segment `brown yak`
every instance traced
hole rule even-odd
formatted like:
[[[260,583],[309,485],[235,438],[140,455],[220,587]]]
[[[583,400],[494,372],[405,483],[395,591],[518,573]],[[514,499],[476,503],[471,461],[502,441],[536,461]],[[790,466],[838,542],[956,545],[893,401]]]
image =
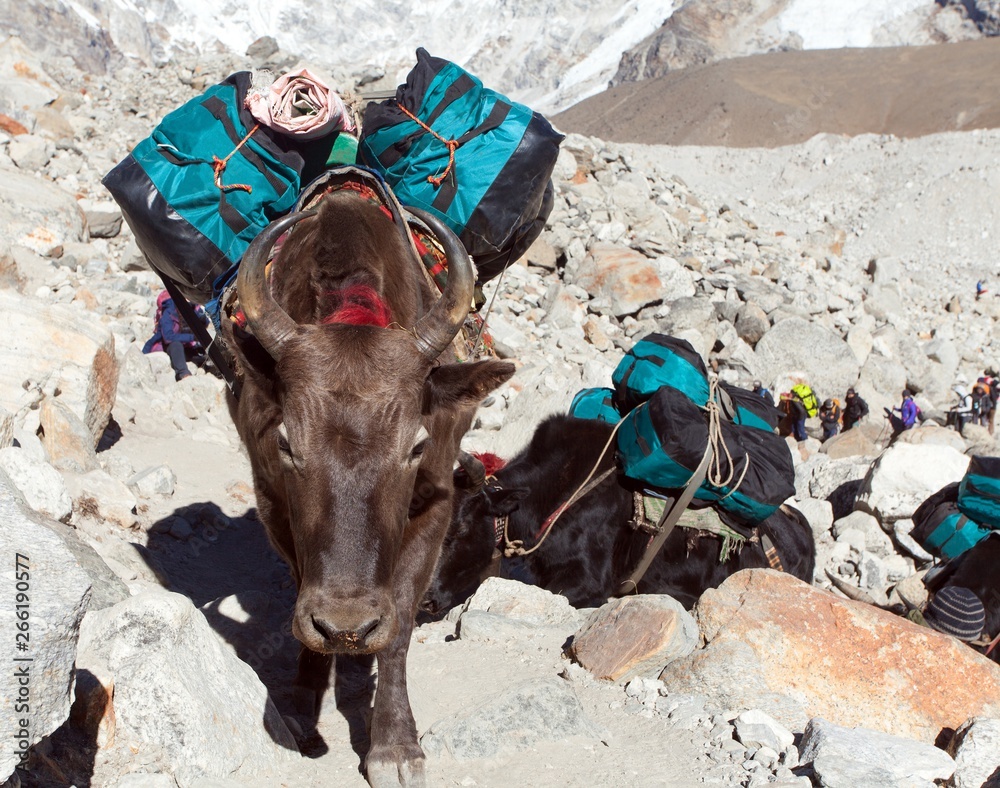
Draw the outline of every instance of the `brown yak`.
[[[448,287],[437,301],[404,234],[379,206],[345,190],[323,196],[317,211],[300,212],[276,221],[256,238],[242,261],[236,285],[247,328],[225,319],[222,338],[233,351],[243,386],[238,400],[230,398],[231,413],[250,457],[260,518],[274,547],[288,564],[298,588],[292,631],[302,645],[294,693],[312,715],[327,685],[333,654],[376,655],[378,676],[365,769],[371,785],[424,785],[424,762],[406,688],[406,660],[415,613],[433,571],[452,511],[453,471],[460,443],[482,398],[513,375],[513,364],[502,362],[455,363],[451,345],[472,303],[474,274],[471,261],[456,237],[434,217],[412,210],[439,237],[449,263]],[[345,295],[362,289],[370,295],[346,323],[338,321]],[[373,325],[358,325],[358,310],[388,315]],[[268,271],[265,262],[279,237],[294,226]]]

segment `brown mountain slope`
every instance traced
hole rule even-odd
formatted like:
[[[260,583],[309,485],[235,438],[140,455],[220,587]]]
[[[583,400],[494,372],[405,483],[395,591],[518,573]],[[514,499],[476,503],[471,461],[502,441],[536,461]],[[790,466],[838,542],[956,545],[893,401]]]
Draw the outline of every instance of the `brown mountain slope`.
[[[801,142],[820,132],[847,134],[885,133],[907,138],[945,131],[1000,127],[1000,96],[995,87],[1000,68],[1000,37],[966,42],[917,47],[778,52],[691,67],[658,78],[614,87],[553,117],[553,123],[561,129],[613,141],[652,144],[721,145],[739,147],[773,147]]]

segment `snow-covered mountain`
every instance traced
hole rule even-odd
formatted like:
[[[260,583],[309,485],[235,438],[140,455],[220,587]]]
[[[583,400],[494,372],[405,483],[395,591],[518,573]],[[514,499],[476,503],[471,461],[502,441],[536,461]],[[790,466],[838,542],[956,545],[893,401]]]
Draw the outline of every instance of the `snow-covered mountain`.
[[[321,3],[310,0],[249,0],[238,5],[231,0],[59,0],[22,4],[7,0],[1,30],[21,36],[37,50],[72,56],[79,65],[99,69],[121,55],[148,63],[167,61],[175,51],[226,49],[242,54],[260,36],[274,36],[281,48],[348,81],[366,73],[369,82],[381,75],[386,88],[397,84],[409,69],[417,46],[466,66],[492,86],[543,111],[555,112],[605,88],[618,69],[623,55],[655,34],[677,11],[684,11],[721,28],[737,30],[742,22],[748,33],[728,36],[716,56],[728,57],[780,48],[830,48],[891,43],[929,43],[931,39],[922,28],[924,20],[939,8],[935,0],[746,0],[501,0],[439,0]],[[709,29],[706,37],[722,40]]]

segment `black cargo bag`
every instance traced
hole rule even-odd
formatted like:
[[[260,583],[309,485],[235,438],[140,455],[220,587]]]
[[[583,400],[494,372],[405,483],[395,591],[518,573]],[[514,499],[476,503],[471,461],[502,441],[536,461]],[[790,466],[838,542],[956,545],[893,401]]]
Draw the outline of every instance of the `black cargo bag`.
[[[544,116],[484,86],[478,78],[448,60],[432,56],[421,48],[416,51],[417,62],[393,98],[366,106],[359,146],[359,161],[382,173],[403,206],[414,206],[436,214],[459,237],[475,263],[480,283],[487,281],[520,256],[540,234],[553,205],[552,173],[563,137]]]

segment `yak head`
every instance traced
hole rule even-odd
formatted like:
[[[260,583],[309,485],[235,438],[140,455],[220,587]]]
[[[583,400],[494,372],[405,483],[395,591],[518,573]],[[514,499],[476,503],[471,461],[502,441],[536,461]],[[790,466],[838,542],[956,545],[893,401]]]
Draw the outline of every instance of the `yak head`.
[[[411,283],[409,295],[397,287],[388,306],[399,326],[385,327],[311,321],[300,302],[323,274],[315,268],[340,264],[366,272],[374,288],[385,292],[389,282],[414,281],[416,269],[410,250],[376,208],[356,199],[315,216],[301,212],[278,221],[258,236],[242,261],[237,285],[248,334],[234,339],[245,383],[234,416],[251,460],[260,514],[274,546],[286,560],[299,587],[292,632],[310,650],[327,653],[372,653],[386,647],[413,614],[430,575],[452,511],[452,471],[461,440],[482,398],[513,374],[513,364],[495,361],[446,365],[439,360],[461,327],[471,302],[474,277],[471,262],[455,236],[432,217],[420,215],[441,240],[450,264],[446,292],[419,318],[421,291]],[[292,225],[306,218],[279,254],[279,264],[305,285],[273,295],[264,264],[273,245]],[[331,224],[339,221],[336,240],[330,242]]]
[[[529,494],[528,488],[505,489],[498,486],[488,486],[475,494],[457,497],[452,521],[444,538],[439,560],[421,606],[426,613],[438,614],[464,601],[475,591],[485,578],[496,571],[494,564],[499,562],[499,550],[503,549],[503,524]]]

